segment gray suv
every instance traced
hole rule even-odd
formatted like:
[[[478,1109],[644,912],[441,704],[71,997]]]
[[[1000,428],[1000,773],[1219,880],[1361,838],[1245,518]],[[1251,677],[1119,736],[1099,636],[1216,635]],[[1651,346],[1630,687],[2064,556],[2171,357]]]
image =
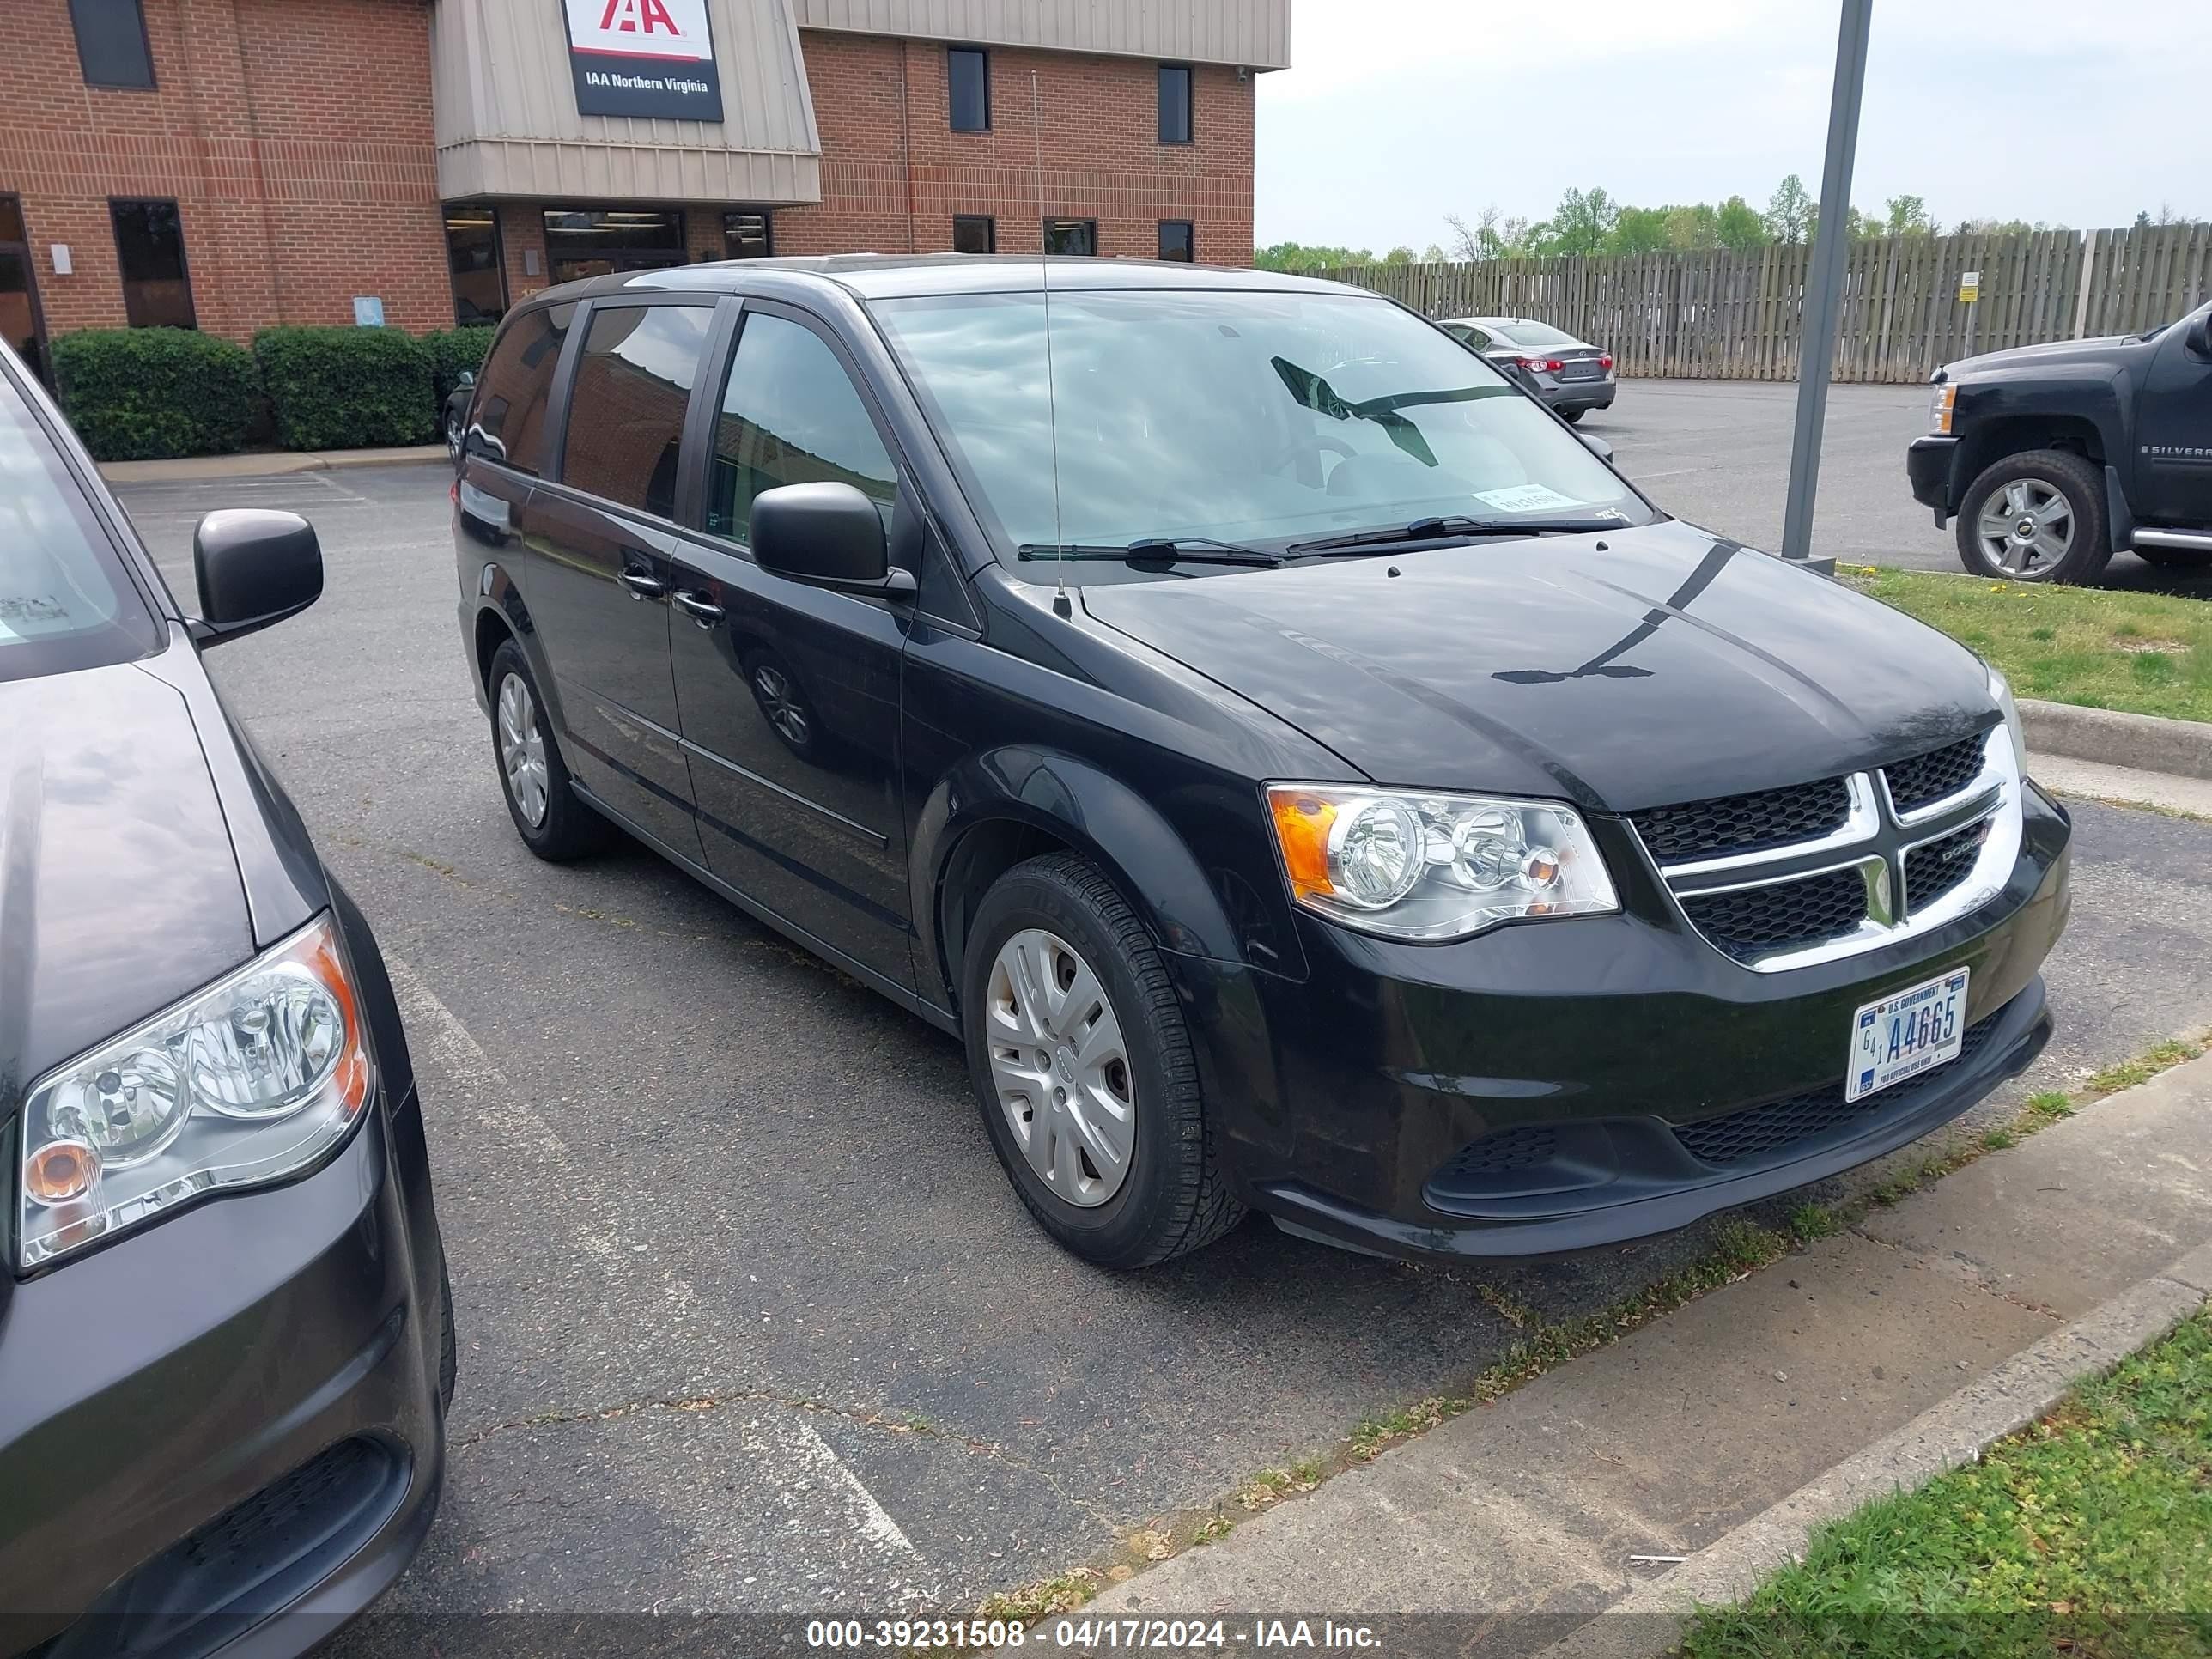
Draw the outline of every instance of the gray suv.
[[[1444,320],[1439,325],[1503,369],[1521,369],[1541,400],[1568,422],[1577,422],[1589,410],[1610,408],[1617,387],[1613,355],[1547,324],[1526,319],[1482,317]]]

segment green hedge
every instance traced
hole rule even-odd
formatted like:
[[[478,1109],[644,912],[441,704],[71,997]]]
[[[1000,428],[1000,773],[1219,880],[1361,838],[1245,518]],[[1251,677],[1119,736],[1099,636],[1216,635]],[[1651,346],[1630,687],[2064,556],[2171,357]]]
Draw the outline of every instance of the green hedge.
[[[223,338],[191,330],[164,327],[86,330],[63,336],[53,342],[52,363],[64,410],[89,450],[100,461],[143,459],[235,452],[246,443],[258,412],[259,389],[254,359],[245,349]]]
[[[483,363],[496,329],[489,325],[476,325],[430,332],[422,337],[422,343],[432,357],[434,378],[434,400],[436,409],[441,411],[446,399],[456,386],[461,371],[480,374]]]
[[[437,404],[432,351],[396,327],[279,326],[264,329],[255,336],[253,350],[271,406],[277,441],[284,448],[306,451],[428,443],[435,437]]]

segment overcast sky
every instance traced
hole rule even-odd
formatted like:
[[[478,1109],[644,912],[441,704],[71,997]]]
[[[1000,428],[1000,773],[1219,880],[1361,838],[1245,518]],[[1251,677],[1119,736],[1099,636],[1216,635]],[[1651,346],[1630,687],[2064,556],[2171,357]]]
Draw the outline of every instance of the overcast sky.
[[[1567,186],[1595,186],[1638,206],[1720,199],[1738,192],[1761,210],[1783,174],[1796,171],[1817,198],[1838,14],[1832,0],[1293,0],[1292,69],[1266,74],[1258,89],[1257,239],[1373,247],[1446,241],[1445,213],[1546,216]],[[1853,199],[1869,211],[1896,193],[1920,194],[1940,222],[1983,216],[2053,221],[2080,228],[2127,224],[2140,209],[2212,215],[2212,3],[2191,0],[1876,0]]]

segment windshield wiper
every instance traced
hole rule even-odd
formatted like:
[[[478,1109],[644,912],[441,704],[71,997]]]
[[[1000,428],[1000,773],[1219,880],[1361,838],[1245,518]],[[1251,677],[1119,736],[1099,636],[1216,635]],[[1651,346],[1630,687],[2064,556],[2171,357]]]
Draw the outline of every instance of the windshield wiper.
[[[1279,554],[1205,537],[1170,536],[1138,538],[1124,545],[1072,544],[1060,545],[1024,544],[1016,549],[1018,558],[1026,562],[1052,562],[1061,557],[1073,561],[1107,561],[1129,562],[1212,563],[1273,568],[1285,562]]]
[[[1631,526],[1625,520],[1614,519],[1555,520],[1537,521],[1486,520],[1458,515],[1432,515],[1397,525],[1292,544],[1285,552],[1294,555],[1342,550],[1460,535],[1535,536],[1550,533],[1580,534],[1624,530]]]

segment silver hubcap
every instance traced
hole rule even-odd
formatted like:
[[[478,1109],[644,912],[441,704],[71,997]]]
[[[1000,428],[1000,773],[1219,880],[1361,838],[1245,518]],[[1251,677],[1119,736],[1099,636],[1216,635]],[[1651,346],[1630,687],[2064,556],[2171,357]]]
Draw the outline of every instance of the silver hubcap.
[[[1134,1111],[1130,1062],[1117,1018],[1096,972],[1065,940],[1043,929],[1028,929],[1010,938],[994,961],[987,993],[988,1041],[993,1080],[1002,1110],[1030,1167],[1060,1198],[1079,1207],[1094,1207],[1109,1200],[1125,1182],[1133,1146]]]
[[[1986,497],[1977,521],[1977,535],[1988,561],[2011,575],[2026,579],[2045,577],[2069,552],[2075,536],[2074,513],[2059,488],[2044,479],[2030,477],[2008,482]]]
[[[533,697],[521,677],[510,673],[501,682],[496,702],[496,722],[500,754],[507,791],[527,823],[534,829],[544,823],[549,804],[545,744],[538,725]]]
[[[805,747],[811,732],[805,711],[782,672],[768,665],[757,670],[753,680],[765,714],[773,726],[794,747]]]

